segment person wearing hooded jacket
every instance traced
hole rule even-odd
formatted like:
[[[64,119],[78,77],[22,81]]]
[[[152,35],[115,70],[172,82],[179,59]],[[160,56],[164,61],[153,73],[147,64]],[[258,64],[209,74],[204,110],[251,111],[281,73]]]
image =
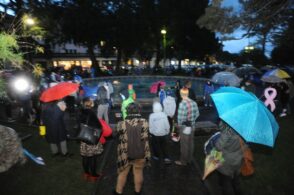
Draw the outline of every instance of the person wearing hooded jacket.
[[[173,118],[175,114],[176,108],[176,101],[174,97],[172,97],[172,93],[169,89],[166,94],[167,94],[167,96],[163,101],[164,114],[165,113],[167,115],[170,127],[170,131],[172,131],[173,127]]]
[[[98,106],[97,111],[97,117],[100,118],[104,117],[104,119],[109,125],[108,109],[109,109],[108,96],[108,92],[104,85],[98,88],[97,95]]]
[[[153,105],[153,112],[149,117],[149,129],[150,133],[152,136],[151,143],[153,151],[153,159],[158,160],[159,160],[160,153],[162,153],[165,165],[166,164],[170,164],[171,162],[167,150],[167,143],[168,135],[170,132],[170,127],[167,116],[162,110],[162,105],[158,102],[154,102]]]
[[[210,177],[215,179],[220,182],[214,183],[213,189],[217,190],[212,194],[229,195],[237,195],[242,194],[240,183],[240,170],[242,165],[243,159],[243,151],[242,147],[247,148],[248,146],[236,131],[226,123],[222,119],[219,125],[220,133],[220,137],[216,140],[215,145],[216,150],[221,152],[224,159],[224,163],[212,173]]]

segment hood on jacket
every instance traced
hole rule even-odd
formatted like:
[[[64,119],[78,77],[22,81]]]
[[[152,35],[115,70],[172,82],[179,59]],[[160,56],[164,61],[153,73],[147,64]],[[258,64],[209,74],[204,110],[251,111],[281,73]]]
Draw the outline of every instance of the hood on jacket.
[[[158,102],[154,102],[153,105],[153,111],[154,113],[158,112],[162,112],[162,107],[160,103]]]

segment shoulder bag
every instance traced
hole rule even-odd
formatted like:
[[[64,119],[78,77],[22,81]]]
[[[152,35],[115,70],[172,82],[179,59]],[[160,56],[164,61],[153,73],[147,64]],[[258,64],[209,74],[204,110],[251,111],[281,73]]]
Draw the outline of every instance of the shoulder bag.
[[[95,145],[99,143],[98,142],[101,136],[102,131],[99,129],[88,126],[89,115],[88,115],[86,124],[82,123],[80,125],[80,132],[78,136],[77,135],[77,139],[81,141],[91,145]]]

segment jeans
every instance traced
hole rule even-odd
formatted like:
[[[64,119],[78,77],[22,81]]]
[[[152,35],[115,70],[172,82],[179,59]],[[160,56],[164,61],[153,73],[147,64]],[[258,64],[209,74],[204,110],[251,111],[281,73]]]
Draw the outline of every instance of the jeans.
[[[104,117],[104,120],[107,121],[105,122],[109,124],[108,112],[109,104],[101,104],[98,106],[97,113],[97,117],[100,118]]]

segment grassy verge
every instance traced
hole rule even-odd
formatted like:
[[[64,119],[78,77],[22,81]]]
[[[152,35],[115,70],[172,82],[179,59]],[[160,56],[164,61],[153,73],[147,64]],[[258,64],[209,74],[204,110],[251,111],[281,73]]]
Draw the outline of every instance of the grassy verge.
[[[37,156],[41,156],[44,160],[47,166],[40,166],[29,160],[26,164],[13,167],[9,171],[0,174],[0,184],[1,182],[0,194],[31,194],[29,195],[38,194],[58,195],[60,194],[64,195],[71,194],[91,194],[94,190],[94,184],[86,182],[82,178],[82,172],[81,159],[78,154],[79,146],[76,142],[68,142],[68,148],[76,154],[70,158],[60,157],[52,158],[50,152],[49,146],[44,138],[40,137],[36,128],[30,128],[23,126],[17,126],[9,125],[12,127],[18,132],[25,134],[30,132],[33,136],[23,142],[23,147],[25,148]]]

